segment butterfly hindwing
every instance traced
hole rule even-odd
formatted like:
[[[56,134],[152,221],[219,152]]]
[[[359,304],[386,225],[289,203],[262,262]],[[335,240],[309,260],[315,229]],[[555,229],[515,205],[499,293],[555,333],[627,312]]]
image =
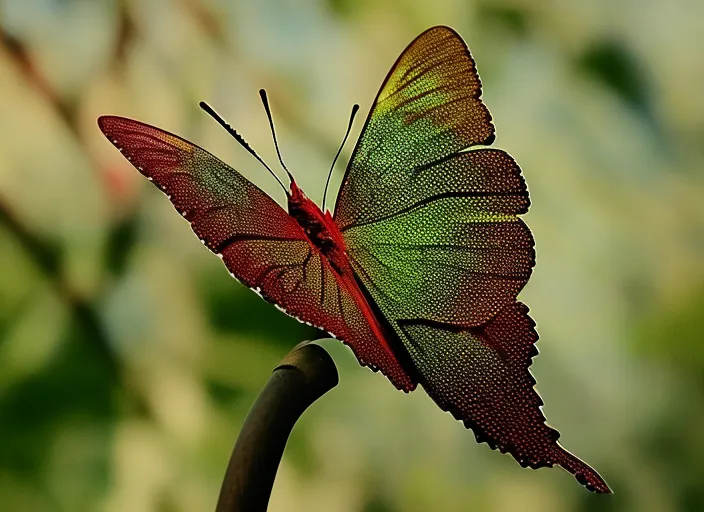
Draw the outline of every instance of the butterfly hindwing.
[[[557,441],[561,434],[545,423],[545,417],[541,409],[543,402],[534,388],[535,380],[528,370],[533,358],[538,352],[535,346],[538,337],[526,306],[518,301],[507,306],[488,322],[479,327],[465,329],[424,321],[400,322],[401,331],[413,359],[417,361],[424,388],[440,407],[473,430],[478,441],[488,443],[491,447],[511,454],[522,466],[536,468],[558,464],[573,474],[581,483],[598,492],[609,492],[608,486],[592,468],[567,451]]]
[[[281,308],[288,314],[331,333],[351,346],[361,363],[382,371],[399,389],[409,390],[416,386],[395,360],[381,346],[376,326],[359,309],[352,290],[339,281],[329,263],[310,242],[300,225],[272,199],[236,171],[203,149],[179,137],[154,127],[122,117],[106,116],[98,119],[101,130],[135,167],[167,195],[177,210],[189,221],[194,232],[209,249],[220,256],[233,276]]]

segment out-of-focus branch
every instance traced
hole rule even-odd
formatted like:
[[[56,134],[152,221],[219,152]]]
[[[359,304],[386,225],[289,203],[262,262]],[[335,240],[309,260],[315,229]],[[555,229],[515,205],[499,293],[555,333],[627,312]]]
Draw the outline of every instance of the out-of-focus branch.
[[[116,383],[120,380],[120,365],[109,344],[108,336],[94,306],[85,298],[75,293],[63,277],[60,254],[56,247],[45,242],[36,235],[15,216],[4,200],[0,197],[0,226],[4,226],[10,234],[14,237],[37,268],[52,285],[71,310],[74,317],[86,330],[89,340],[110,373],[110,380]]]
[[[0,30],[0,40],[29,84],[37,89],[41,94],[52,106],[56,110],[67,126],[75,133],[77,132],[76,113],[76,106],[75,102],[60,96],[52,87],[35,65],[31,56],[23,42],[4,31]]]
[[[123,371],[119,359],[110,345],[109,337],[93,301],[76,293],[63,274],[62,255],[58,246],[43,239],[29,228],[15,213],[9,200],[0,196],[0,226],[4,226],[18,242],[32,261],[68,306],[74,318],[84,329],[92,348],[103,362],[111,382],[123,384],[121,375]],[[30,51],[23,42],[0,28],[0,49],[6,51],[25,80],[57,113],[66,126],[80,142],[84,143],[78,124],[76,103],[73,99],[62,97],[45,78],[40,69],[35,63]],[[121,27],[117,61],[132,35],[132,25],[123,1],[120,22]],[[125,247],[120,247],[119,255],[123,260],[135,241],[121,231],[116,234],[121,235],[125,242]],[[120,270],[122,262],[113,256],[114,250],[109,255],[110,270]],[[134,214],[116,226],[116,230],[130,226],[135,218]],[[145,402],[134,395],[138,404],[143,408]],[[113,241],[112,231],[107,241]],[[97,167],[97,163],[90,154],[86,155],[92,159]]]
[[[333,360],[323,348],[310,342],[303,342],[295,347],[276,368],[248,414],[231,455],[218,500],[216,512],[262,512],[266,511],[279,464],[287,441],[293,427],[298,419],[309,406],[338,383],[338,373]]]
[[[46,277],[56,276],[60,271],[60,260],[57,248],[48,244],[32,234],[18,219],[10,209],[2,197],[0,197],[0,224],[4,224],[8,230],[17,240],[26,252],[32,256],[32,258],[39,269]]]
[[[219,44],[223,46],[227,44],[227,41],[221,18],[213,11],[214,7],[209,8],[203,5],[200,0],[181,0],[181,3],[205,33]]]

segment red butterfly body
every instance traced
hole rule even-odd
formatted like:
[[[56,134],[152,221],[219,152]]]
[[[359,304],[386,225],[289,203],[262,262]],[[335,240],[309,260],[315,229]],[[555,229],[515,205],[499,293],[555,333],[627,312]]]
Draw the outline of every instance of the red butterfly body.
[[[327,331],[350,346],[361,363],[383,373],[399,389],[410,392],[420,384],[440,408],[473,429],[477,439],[512,455],[521,465],[535,468],[560,464],[590,490],[611,492],[597,472],[558,444],[559,433],[547,425],[529,368],[535,354],[538,336],[526,306],[516,300],[535,264],[534,242],[529,229],[520,217],[529,207],[528,192],[519,167],[509,154],[490,147],[495,138],[491,115],[481,100],[481,84],[470,52],[457,33],[446,27],[433,27],[416,38],[395,62],[376,98],[346,170],[332,216],[307,198],[291,178],[287,212],[251,182],[203,149],[175,135],[137,121],[107,115],[98,119],[101,130],[136,168],[164,192],[207,247],[221,258],[233,276],[293,317]],[[256,155],[233,130],[240,143]]]
[[[316,250],[320,253],[321,260],[336,274],[336,278],[339,288],[336,292],[339,298],[345,290],[353,300],[357,308],[361,311],[376,339],[386,353],[390,362],[394,360],[399,367],[391,374],[399,376],[396,386],[405,391],[411,391],[415,388],[417,383],[411,380],[410,376],[403,376],[404,371],[400,367],[397,356],[388,340],[388,334],[378,320],[355,278],[349,259],[343,236],[329,211],[323,212],[314,201],[308,198],[292,179],[290,193],[288,197],[288,211],[290,216],[294,218],[307,237],[312,247],[311,251]],[[344,315],[344,306],[338,305],[339,313]],[[322,292],[326,287],[320,287]],[[323,297],[320,303],[324,303]]]

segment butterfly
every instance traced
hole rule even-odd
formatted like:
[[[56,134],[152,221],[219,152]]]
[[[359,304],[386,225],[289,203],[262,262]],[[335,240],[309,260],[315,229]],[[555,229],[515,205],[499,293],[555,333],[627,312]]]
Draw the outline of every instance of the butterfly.
[[[387,75],[369,113],[343,177],[333,213],[310,200],[297,185],[281,158],[266,95],[261,93],[279,158],[291,183],[286,191],[288,211],[233,169],[203,149],[175,135],[140,122],[116,116],[99,117],[100,130],[137,169],[165,193],[202,242],[222,259],[232,276],[289,315],[325,331],[349,345],[360,363],[384,374],[400,391],[411,392],[420,384],[437,405],[473,430],[477,440],[513,456],[522,467],[561,466],[592,492],[612,492],[596,471],[558,444],[559,433],[547,424],[529,367],[537,352],[535,323],[517,296],[531,275],[535,260],[533,235],[519,216],[529,209],[529,195],[518,164],[506,152],[490,147],[496,137],[491,115],[481,99],[481,83],[469,48],[453,29],[439,25],[422,33],[404,50]],[[267,166],[243,139],[205,104],[200,104],[253,155]]]

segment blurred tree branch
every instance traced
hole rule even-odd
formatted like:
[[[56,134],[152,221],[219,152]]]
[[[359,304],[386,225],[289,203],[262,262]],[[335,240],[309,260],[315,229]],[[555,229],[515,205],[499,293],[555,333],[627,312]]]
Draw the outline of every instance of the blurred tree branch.
[[[76,293],[63,274],[61,251],[57,245],[43,239],[29,228],[15,213],[8,198],[0,196],[0,225],[4,225],[44,276],[52,285],[71,311],[74,318],[84,330],[92,348],[108,373],[107,378],[115,386],[125,386],[124,369],[110,344],[109,335],[103,324],[96,307],[99,298],[88,298]],[[78,104],[74,99],[63,97],[55,91],[34,62],[30,51],[23,42],[5,31],[0,29],[0,44],[9,54],[29,85],[58,113],[60,118],[78,140],[82,139],[77,113]],[[134,245],[135,215],[119,220],[108,237],[107,267],[114,272],[121,271],[123,261]],[[121,4],[120,36],[116,50],[118,63],[133,32],[131,21],[123,4]],[[140,410],[146,410],[144,400],[126,388],[131,400],[139,405]],[[112,249],[116,238],[125,244],[116,254]]]
[[[248,414],[231,455],[219,496],[216,512],[262,512],[266,511],[279,464],[288,438],[297,420],[309,406],[338,384],[338,373],[333,360],[323,348],[306,340],[297,345],[281,362],[276,368]]]
[[[76,110],[76,104],[68,99],[62,97],[54,91],[50,84],[44,77],[41,72],[34,63],[30,53],[22,41],[14,37],[3,30],[0,30],[0,41],[26,79],[29,84],[37,89],[54,108],[72,131],[77,135]]]
[[[131,402],[135,403],[142,411],[147,410],[144,400],[127,385],[124,376],[124,370],[110,343],[109,337],[95,304],[89,299],[76,293],[65,279],[63,275],[60,253],[56,247],[42,240],[26,226],[18,220],[5,201],[0,196],[0,223],[18,242],[30,259],[49,282],[70,310],[73,317],[83,329],[94,353],[100,359],[103,368],[107,373],[106,378],[113,386],[123,388]]]

